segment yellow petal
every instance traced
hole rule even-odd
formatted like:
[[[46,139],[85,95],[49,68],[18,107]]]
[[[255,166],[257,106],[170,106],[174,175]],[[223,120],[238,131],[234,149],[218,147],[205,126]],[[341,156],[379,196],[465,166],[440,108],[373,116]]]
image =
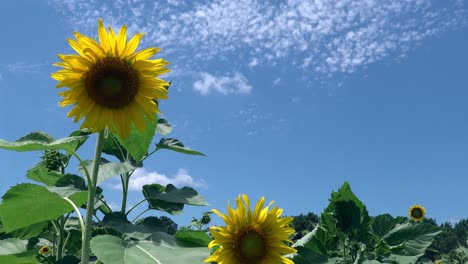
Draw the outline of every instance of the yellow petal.
[[[108,35],[102,21],[102,18],[99,18],[98,23],[98,35],[99,41],[104,51],[104,53],[107,53],[110,49],[109,40]]]
[[[123,54],[125,48],[127,35],[127,28],[124,24],[124,26],[122,26],[118,34],[116,43],[118,52],[119,54]]]
[[[136,49],[141,39],[144,35],[143,33],[139,33],[133,36],[125,47],[125,48],[121,55],[124,59],[125,58],[133,53]]]

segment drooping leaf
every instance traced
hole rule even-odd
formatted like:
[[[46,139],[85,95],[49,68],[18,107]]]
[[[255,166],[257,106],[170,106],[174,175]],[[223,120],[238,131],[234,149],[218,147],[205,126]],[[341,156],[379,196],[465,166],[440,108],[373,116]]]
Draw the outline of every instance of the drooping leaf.
[[[203,153],[184,147],[183,143],[177,139],[173,138],[162,138],[156,145],[157,150],[158,149],[167,149],[178,152],[191,155],[198,155],[205,156]]]
[[[66,196],[79,206],[86,201],[86,191],[74,191],[70,188],[62,187],[45,187],[33,184],[26,183],[17,185],[9,189],[3,197],[3,201],[0,207],[0,215],[5,231],[10,232],[37,223],[48,220],[54,220],[66,213],[73,211],[73,207],[57,193]]]
[[[205,233],[207,232],[196,230],[182,230],[184,231],[180,231],[176,232],[175,237],[177,240],[178,244],[179,244],[185,247],[207,247],[209,243],[210,243],[212,239]]]
[[[169,134],[172,130],[172,128],[170,124],[167,120],[163,118],[159,118],[157,123],[156,132],[162,135],[164,135]]]
[[[30,250],[24,252],[12,255],[0,255],[0,263],[11,264],[36,264],[38,263],[35,258],[36,254],[37,254],[37,250]]]
[[[115,236],[103,235],[95,237],[91,240],[91,248],[93,253],[101,260],[105,263],[122,264],[132,264],[136,263],[143,264],[169,264],[173,263],[182,264],[186,264],[203,263],[203,260],[209,256],[209,252],[207,247],[189,248],[179,247],[173,237],[164,233],[154,233],[150,240],[133,241],[123,240]]]
[[[149,205],[149,208],[164,211],[175,215],[180,214],[185,204],[190,205],[203,206],[207,206],[208,204],[202,197],[198,195],[198,192],[194,189],[190,187],[184,187],[180,189],[176,188],[173,184],[169,184],[165,187],[158,184],[153,184],[149,185],[143,185],[143,194],[148,201]]]
[[[382,214],[377,216],[372,219],[372,229],[374,234],[381,238],[382,237],[395,227],[398,224],[402,222],[398,219],[393,217],[389,214]]]
[[[49,221],[42,221],[44,222],[39,222],[28,226],[26,227],[15,230],[9,233],[13,236],[17,238],[23,239],[27,239],[38,236],[42,233],[43,233],[49,224]]]
[[[83,136],[83,139],[81,141],[80,140],[76,146],[74,151],[78,150],[86,141],[88,139],[88,135],[92,134],[92,133],[82,130],[77,130],[70,133],[69,137]]]
[[[398,224],[391,230],[383,236],[384,241],[390,246],[395,247],[394,251],[392,248],[392,255],[394,255],[418,257],[423,255],[426,249],[433,241],[436,235],[442,232],[440,228],[436,226],[426,223],[405,223],[401,224]],[[388,258],[392,258],[396,256],[392,256]]]
[[[154,136],[155,135],[158,117],[155,115],[153,123],[148,117],[144,117],[146,122],[146,128],[144,132],[140,132],[132,123],[132,128],[130,134],[127,138],[123,139],[118,135],[114,135],[118,140],[121,145],[125,148],[136,161],[140,161],[148,152],[149,147]]]
[[[77,148],[82,143],[86,136],[67,137],[56,140],[53,140],[53,138],[47,134],[43,132],[34,132],[25,136],[14,142],[5,141],[0,139],[0,148],[8,150],[21,151],[34,151],[52,149],[59,149],[64,150],[68,152],[74,152]]]
[[[128,162],[124,162],[120,163],[116,162],[111,162],[101,157],[100,163],[97,180],[97,185],[108,179],[114,176],[118,176],[125,173],[132,171],[137,168],[133,166]],[[88,172],[92,172],[93,160],[85,160],[84,162],[88,171]],[[81,164],[78,169],[81,174],[85,175],[85,172]]]
[[[4,240],[0,240],[0,255],[7,255],[21,253],[26,251],[26,247],[20,239],[16,238],[9,238]]]
[[[26,176],[28,178],[35,181],[43,183],[49,186],[54,186],[57,181],[61,178],[62,174],[59,173],[59,172],[47,169],[44,165],[40,163],[34,167],[27,171]]]

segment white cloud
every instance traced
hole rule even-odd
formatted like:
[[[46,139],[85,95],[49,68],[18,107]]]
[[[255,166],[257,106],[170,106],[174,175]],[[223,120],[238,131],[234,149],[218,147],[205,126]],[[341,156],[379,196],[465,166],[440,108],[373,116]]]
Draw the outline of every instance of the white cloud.
[[[253,59],[249,62],[248,66],[251,68],[253,68],[259,64],[259,62],[257,58],[251,58]]]
[[[467,24],[466,8],[463,1],[455,0],[440,1],[432,0],[395,0],[383,1],[361,0],[323,1],[287,0],[280,3],[269,1],[245,0],[184,1],[180,0],[154,1],[120,0],[105,4],[99,1],[75,0],[49,0],[52,4],[63,16],[73,29],[96,36],[96,20],[104,14],[105,23],[115,27],[127,23],[131,34],[141,31],[149,33],[142,39],[144,45],[155,45],[163,47],[163,52],[172,56],[174,65],[184,65],[185,69],[180,69],[179,74],[190,73],[190,71],[204,71],[204,63],[216,60],[222,60],[233,54],[238,60],[229,59],[233,65],[245,65],[246,57],[254,57],[247,65],[259,67],[261,61],[273,66],[280,60],[290,61],[294,65],[307,71],[313,71],[327,74],[337,72],[349,73],[369,64],[390,56],[397,58],[402,56],[427,38]]]
[[[248,84],[248,80],[240,73],[236,73],[231,76],[215,76],[205,72],[200,73],[201,80],[194,82],[193,89],[203,95],[206,95],[212,92],[217,92],[225,95],[232,94],[248,94],[252,91],[252,86]]]
[[[173,177],[169,177],[163,174],[156,172],[152,172],[148,171],[144,168],[140,168],[135,170],[130,179],[129,184],[129,191],[141,191],[143,185],[150,184],[159,184],[165,186],[168,184],[172,184],[178,187],[189,186],[198,187],[202,187],[207,186],[203,180],[194,180],[192,176],[188,174],[187,170],[183,169],[179,169]],[[111,186],[116,189],[121,189],[121,183],[113,184]]]
[[[273,81],[273,85],[276,86],[281,82],[281,78],[278,78]]]
[[[292,103],[297,103],[301,102],[302,99],[299,97],[295,97],[291,98],[291,100]]]
[[[51,63],[36,63],[16,62],[18,63],[0,64],[0,69],[4,69],[9,72],[14,73],[38,73],[40,72],[42,68],[47,67],[51,65]]]

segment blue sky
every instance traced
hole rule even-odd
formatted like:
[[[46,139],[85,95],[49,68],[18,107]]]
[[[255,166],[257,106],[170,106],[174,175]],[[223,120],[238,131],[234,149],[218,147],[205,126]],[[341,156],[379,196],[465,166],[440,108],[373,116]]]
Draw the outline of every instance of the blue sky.
[[[97,18],[103,17],[104,24],[117,28],[125,24],[129,26],[129,33],[146,32],[140,47],[157,46],[163,49],[157,56],[170,61],[171,73],[164,78],[172,81],[170,99],[161,103],[161,110],[174,127],[170,136],[178,138],[188,147],[204,152],[208,157],[197,157],[161,151],[148,160],[144,169],[136,172],[131,181],[130,205],[141,199],[141,184],[156,182],[192,186],[210,203],[209,207],[188,207],[182,215],[172,218],[180,225],[188,225],[190,218],[214,207],[225,213],[227,202],[243,192],[255,200],[262,196],[274,201],[289,215],[311,212],[319,213],[327,206],[331,190],[337,190],[346,180],[372,216],[384,213],[406,216],[410,205],[421,204],[427,208],[427,216],[437,219],[438,223],[468,218],[466,188],[468,181],[468,73],[467,1],[392,0],[384,1],[345,0],[333,4],[328,1],[253,1],[249,0],[189,1],[176,0],[158,1],[89,1],[71,0],[29,1],[23,0],[2,2],[0,12],[2,41],[0,47],[0,139],[14,140],[32,131],[45,131],[58,138],[78,128],[66,115],[69,109],[59,109],[56,82],[50,78],[57,53],[74,53],[65,40],[75,31],[96,37]],[[21,153],[0,151],[0,194],[19,182],[26,182],[25,171],[39,161],[40,153]],[[103,183],[107,199],[114,205],[119,204],[120,191],[114,187],[118,180]],[[83,157],[91,158],[95,140],[93,136],[81,152]]]

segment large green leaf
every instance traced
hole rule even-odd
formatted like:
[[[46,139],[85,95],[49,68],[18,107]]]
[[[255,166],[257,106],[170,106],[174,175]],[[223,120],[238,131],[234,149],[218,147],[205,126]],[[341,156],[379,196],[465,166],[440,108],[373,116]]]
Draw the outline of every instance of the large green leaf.
[[[159,227],[140,225],[135,225],[130,223],[127,218],[126,215],[120,212],[113,212],[108,214],[104,217],[102,222],[107,225],[119,232],[131,238],[139,240],[144,240],[152,236],[156,232],[162,232],[165,230],[163,227]]]
[[[156,114],[153,122],[145,116],[146,125],[146,129],[143,133],[139,132],[137,128],[132,124],[132,128],[130,134],[127,138],[123,139],[118,135],[114,135],[120,143],[130,154],[136,161],[140,161],[148,152],[149,147],[153,138],[155,134],[158,118]]]
[[[172,128],[170,124],[167,120],[163,118],[159,118],[157,122],[156,132],[162,135],[164,135],[169,134],[172,130]]]
[[[11,264],[36,264],[38,263],[35,258],[36,254],[37,254],[37,250],[30,250],[28,251],[12,255],[0,255],[0,263]]]
[[[120,163],[116,162],[111,162],[101,157],[100,163],[97,180],[97,185],[108,179],[112,177],[132,171],[137,168],[133,166],[128,162],[124,162]],[[85,160],[84,162],[87,169],[90,173],[92,170],[93,160]],[[84,168],[80,164],[78,170],[81,174],[85,175]]]
[[[14,142],[5,141],[0,139],[0,148],[9,150],[20,151],[34,151],[52,149],[59,149],[64,150],[68,152],[74,152],[81,143],[86,140],[86,136],[82,136],[68,137],[56,140],[55,140],[49,135],[43,132],[34,132],[25,136]]]
[[[3,197],[3,201],[0,207],[0,215],[5,231],[10,232],[40,222],[48,220],[54,220],[66,213],[73,211],[73,207],[60,195],[66,196],[78,206],[86,202],[87,191],[75,191],[71,188],[61,187],[51,187],[47,188],[42,186],[27,183],[17,185],[9,189]]]
[[[203,153],[184,147],[183,143],[177,139],[173,138],[162,138],[159,143],[156,144],[156,148],[159,149],[167,149],[178,152],[191,155],[198,155],[205,156]]]
[[[184,230],[176,232],[175,237],[176,238],[178,243],[186,247],[207,247],[209,243],[210,243],[212,239],[205,233],[207,232],[196,230]]]
[[[53,186],[62,187],[71,186],[75,188],[84,190],[86,187],[84,179],[82,177],[72,174],[62,174],[56,171],[48,169],[41,163],[31,169],[27,171],[26,177],[32,180],[43,183],[49,186]]]
[[[349,183],[345,182],[337,192],[332,192],[329,204],[325,210],[325,213],[331,213],[336,220],[336,226],[340,231],[345,233],[354,239],[361,242],[369,242],[371,235],[370,231],[371,219],[365,206],[354,194],[351,190]]]
[[[39,222],[20,229],[15,230],[9,233],[13,236],[17,238],[23,239],[27,239],[38,236],[43,233],[49,224],[49,221],[42,221],[44,222]]]
[[[383,237],[384,241],[391,247],[393,247],[392,254],[388,259],[394,260],[398,259],[399,263],[408,263],[415,257],[416,259],[424,254],[427,247],[433,242],[436,235],[442,232],[439,227],[426,223],[404,223],[402,224],[398,224]]]
[[[54,186],[57,181],[61,178],[62,174],[56,171],[50,170],[45,167],[42,163],[41,163],[27,171],[26,176],[28,178],[35,181],[43,183],[50,186]]]
[[[209,205],[202,197],[198,195],[198,192],[194,189],[190,187],[184,187],[180,189],[176,188],[173,184],[169,184],[165,187],[161,185],[157,184],[153,184],[149,185],[143,185],[143,194],[149,203],[149,208],[152,209],[164,211],[175,215],[180,214],[185,204],[189,205],[204,206]]]
[[[86,141],[88,139],[88,135],[92,134],[91,133],[83,130],[77,130],[70,133],[69,137],[72,137],[83,136],[82,140],[78,142],[78,143],[75,148],[75,151],[79,149]]]
[[[132,264],[136,263],[143,264],[184,264],[203,263],[203,260],[209,256],[209,251],[207,247],[189,248],[179,247],[172,236],[162,233],[156,233],[148,240],[133,241],[123,240],[117,237],[108,235],[103,235],[95,237],[90,242],[92,251],[99,259],[105,263],[120,264]]]
[[[16,238],[9,238],[4,240],[0,240],[0,255],[8,255],[20,253],[26,251],[26,247],[20,239]]]
[[[393,218],[390,214],[382,214],[377,216],[372,219],[372,225],[371,223],[373,233],[380,238],[382,237],[395,227],[397,223],[398,224],[401,223],[401,220],[397,218]]]

